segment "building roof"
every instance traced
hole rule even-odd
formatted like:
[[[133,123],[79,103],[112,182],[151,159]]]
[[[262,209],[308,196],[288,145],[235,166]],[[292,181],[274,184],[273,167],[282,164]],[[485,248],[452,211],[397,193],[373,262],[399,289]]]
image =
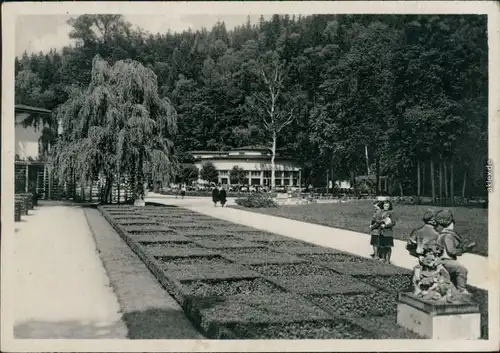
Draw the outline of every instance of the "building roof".
[[[189,151],[190,154],[226,154],[229,152],[225,151],[211,151],[199,150],[197,151]]]
[[[195,158],[196,161],[205,160],[259,160],[270,160],[270,155],[217,155],[217,156],[205,158]],[[294,159],[293,158],[289,158],[285,156],[281,156],[277,155],[274,160],[281,160],[294,161]]]
[[[252,145],[250,146],[245,146],[231,149],[231,151],[270,151],[270,147],[266,145]],[[275,150],[279,151],[283,150],[283,148],[278,148]]]
[[[234,148],[224,151],[211,151],[203,150],[191,151],[188,153],[193,154],[213,154],[222,155],[230,153],[228,152],[237,151],[239,152],[244,151],[255,151],[266,152],[270,152],[270,148],[268,146],[264,145],[254,145],[250,146],[246,146]],[[276,151],[281,151],[284,149],[277,148]]]
[[[45,115],[49,115],[53,112],[52,111],[47,109],[36,107],[35,107],[24,105],[18,104],[20,105],[15,105],[15,112],[26,113],[31,113],[31,114],[35,113]]]
[[[269,150],[269,147],[264,145],[255,145],[251,146],[244,146],[236,148],[231,149],[231,150],[236,151],[248,150],[249,151],[258,151]]]

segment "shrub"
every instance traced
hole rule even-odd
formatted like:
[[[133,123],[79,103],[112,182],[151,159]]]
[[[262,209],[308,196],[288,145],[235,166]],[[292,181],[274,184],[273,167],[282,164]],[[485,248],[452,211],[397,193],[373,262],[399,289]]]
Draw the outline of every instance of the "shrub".
[[[267,195],[258,193],[253,193],[245,197],[241,197],[235,200],[236,204],[243,207],[252,208],[277,207],[277,203],[273,199]]]

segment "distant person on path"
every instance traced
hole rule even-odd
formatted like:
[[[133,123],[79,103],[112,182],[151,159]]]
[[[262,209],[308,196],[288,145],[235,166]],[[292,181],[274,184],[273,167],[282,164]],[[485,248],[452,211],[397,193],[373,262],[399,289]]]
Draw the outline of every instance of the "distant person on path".
[[[224,186],[222,186],[219,192],[219,198],[222,207],[225,207],[225,205],[227,201],[227,194]]]
[[[412,231],[406,246],[406,248],[412,256],[419,257],[423,255],[425,246],[430,243],[436,241],[439,237],[439,232],[437,231],[436,212],[432,210],[429,210],[424,214],[423,219],[424,225]]]
[[[393,229],[396,224],[393,213],[393,207],[391,201],[387,200],[382,202],[382,222],[380,226],[381,230],[380,233],[378,251],[382,261],[386,263],[390,264],[391,262],[392,249],[394,245]]]
[[[180,193],[181,195],[181,199],[185,199],[184,198],[186,194],[186,186],[183,184],[181,187]]]
[[[436,221],[442,228],[438,240],[438,244],[444,248],[443,254],[441,260],[446,270],[450,273],[452,280],[461,294],[469,295],[470,293],[466,289],[468,270],[456,260],[458,257],[463,255],[463,253],[468,251],[475,246],[475,243],[465,243],[463,238],[454,230],[455,224],[453,214],[447,210],[441,210],[436,215]]]
[[[373,252],[370,256],[373,258],[379,258],[379,251],[378,251],[380,232],[380,227],[382,223],[382,217],[381,202],[375,201],[373,204],[374,208],[374,212],[372,218],[370,226],[370,233],[371,237],[370,244],[373,248]]]
[[[212,200],[214,204],[214,207],[216,207],[219,200],[219,190],[217,186],[214,186],[213,190],[212,191]]]

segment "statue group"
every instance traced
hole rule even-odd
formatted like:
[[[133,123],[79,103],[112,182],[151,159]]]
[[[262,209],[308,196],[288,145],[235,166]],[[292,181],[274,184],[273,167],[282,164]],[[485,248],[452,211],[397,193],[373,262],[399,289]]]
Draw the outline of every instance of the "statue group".
[[[467,269],[457,261],[457,258],[474,247],[475,243],[465,241],[454,229],[454,219],[452,213],[446,209],[437,212],[431,211],[426,212],[423,218],[424,225],[413,231],[407,245],[407,249],[411,255],[418,259],[418,263],[414,268],[412,282],[414,290],[413,294],[425,300],[446,302],[451,303],[472,299],[466,288],[467,276]]]

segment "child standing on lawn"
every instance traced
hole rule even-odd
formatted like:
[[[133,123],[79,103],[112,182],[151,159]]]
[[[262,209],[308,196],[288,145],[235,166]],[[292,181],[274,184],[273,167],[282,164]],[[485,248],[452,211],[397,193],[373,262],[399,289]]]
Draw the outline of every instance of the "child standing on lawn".
[[[371,237],[370,244],[373,248],[373,252],[370,256],[373,258],[379,257],[379,251],[378,251],[380,232],[380,226],[382,222],[382,215],[381,204],[379,201],[375,201],[373,205],[374,207],[374,211],[371,222],[370,227],[370,233]]]
[[[392,203],[388,200],[382,202],[382,222],[380,226],[379,247],[378,251],[382,261],[386,263],[390,264],[391,262],[392,249],[394,245],[394,238],[393,229],[396,223],[393,214],[393,208]]]

